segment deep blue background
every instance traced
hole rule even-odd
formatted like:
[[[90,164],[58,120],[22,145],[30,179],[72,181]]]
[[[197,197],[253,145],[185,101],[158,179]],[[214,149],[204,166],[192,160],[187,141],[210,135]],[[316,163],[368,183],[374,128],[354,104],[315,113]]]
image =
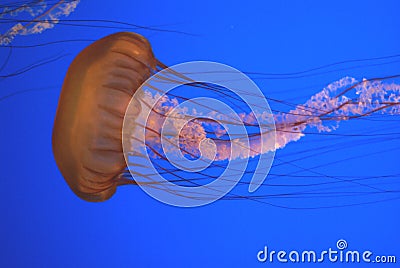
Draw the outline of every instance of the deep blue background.
[[[391,201],[337,208],[304,210],[279,208],[251,201],[219,201],[207,206],[193,209],[176,208],[159,203],[134,186],[121,188],[111,200],[103,203],[87,203],[74,196],[65,183],[54,162],[51,149],[51,131],[63,78],[71,60],[89,42],[71,42],[35,48],[13,48],[10,62],[1,75],[10,73],[43,59],[66,54],[64,58],[11,78],[0,80],[0,97],[24,90],[34,90],[0,100],[1,136],[0,217],[0,267],[245,267],[280,266],[276,263],[259,264],[255,255],[266,245],[272,249],[297,250],[313,249],[319,251],[335,247],[337,239],[346,239],[351,249],[370,250],[377,254],[396,255],[400,262],[399,227],[399,193],[360,197],[352,195],[337,200],[349,204],[395,198]],[[193,35],[147,30],[136,30],[150,40],[156,56],[167,65],[194,60],[209,60],[224,63],[243,71],[270,73],[283,73],[299,71],[339,61],[399,54],[400,36],[399,1],[258,1],[260,3],[223,1],[129,1],[83,1],[68,19],[108,19],[165,29],[182,31]],[[314,170],[326,174],[354,176],[400,174],[398,139],[383,138],[360,145],[363,140],[349,137],[331,137],[322,135],[304,138],[277,153],[277,163],[294,159],[292,153],[310,148],[312,157],[294,161],[294,165],[309,168],[326,163],[332,164]],[[324,86],[347,75],[360,79],[394,74],[400,71],[398,63],[373,66],[366,66],[380,61],[353,63],[348,70],[337,70],[321,75],[295,79],[254,79],[267,96],[296,103],[302,103]],[[16,37],[14,45],[34,44],[57,40],[82,39],[97,39],[119,29],[94,28],[58,25],[53,29],[37,35]],[[398,116],[388,121],[362,121],[346,122],[341,125],[340,133],[399,132]],[[295,199],[273,199],[268,202],[294,207],[317,207],[326,200],[304,200],[300,197]],[[299,169],[295,166],[287,164],[270,171],[275,174],[286,174]],[[393,177],[382,186],[390,190],[399,190],[399,177]],[[333,147],[331,152],[321,155],[314,149],[324,145]],[[0,48],[1,63],[8,56],[9,48]],[[336,142],[346,142],[334,151]],[[309,267],[311,264],[294,264],[298,267]],[[266,186],[259,191],[265,194],[269,191]],[[98,22],[93,25],[111,25]],[[329,204],[335,203],[335,198],[331,198]],[[284,188],[288,193],[294,188]],[[331,267],[342,267],[341,263]]]

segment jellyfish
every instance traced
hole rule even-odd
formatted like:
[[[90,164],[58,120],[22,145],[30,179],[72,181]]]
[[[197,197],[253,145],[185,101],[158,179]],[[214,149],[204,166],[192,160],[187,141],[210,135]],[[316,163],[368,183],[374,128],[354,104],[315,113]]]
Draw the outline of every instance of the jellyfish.
[[[6,32],[0,35],[0,45],[7,45],[11,43],[17,35],[22,35],[40,34],[48,29],[53,28],[55,24],[59,23],[60,18],[69,16],[76,8],[80,1],[78,0],[61,0],[54,3],[48,3],[43,0],[40,0],[29,3],[22,3],[21,5],[1,6],[0,19],[4,22],[8,22],[9,24],[13,24]],[[26,19],[15,19],[16,15],[20,16],[22,14],[26,15]]]
[[[122,128],[122,148],[125,161],[120,158],[119,168],[104,185],[138,185],[145,189],[153,189],[189,199],[213,199],[220,194],[218,189],[196,196],[190,191],[168,186],[166,181],[161,181],[140,162],[147,153],[156,172],[168,178],[168,181],[178,185],[191,187],[206,186],[226,170],[229,162],[236,161],[240,164],[248,162],[242,179],[232,191],[220,198],[227,200],[249,200],[285,208],[298,208],[293,200],[310,200],[310,208],[355,205],[398,199],[398,175],[381,169],[375,174],[362,174],[364,169],[355,166],[353,174],[341,173],[340,167],[367,157],[383,155],[388,151],[377,150],[381,142],[388,144],[398,138],[396,130],[398,94],[395,83],[398,76],[380,76],[376,78],[356,79],[342,75],[324,81],[332,84],[313,85],[315,92],[300,97],[304,89],[316,76],[331,73],[339,74],[347,70],[394,64],[399,55],[349,60],[287,74],[255,72],[243,72],[257,82],[297,81],[296,90],[290,90],[291,95],[278,96],[285,89],[285,83],[277,83],[274,97],[273,87],[261,85],[266,97],[271,107],[271,112],[255,98],[249,104],[228,89],[215,84],[194,82],[192,73],[177,73],[172,65],[168,67],[157,60],[148,77],[144,78],[141,86],[131,92],[132,104],[126,106],[128,112],[122,121],[115,120]],[[162,32],[171,35],[188,33],[109,20],[67,19],[80,1],[30,1],[1,7],[2,32],[0,49],[10,51],[0,69],[0,80],[16,78],[31,72],[40,75],[42,68],[65,57],[59,54],[33,63],[16,70],[6,70],[16,51],[30,54],[25,61],[30,62],[49,53],[38,53],[38,49],[50,47],[60,48],[75,55],[74,49],[81,49],[83,44],[95,42],[103,29],[115,29],[127,31]],[[22,36],[50,32],[45,30],[55,28],[61,31],[65,26],[84,30],[84,38],[66,38],[47,42],[38,37],[31,43],[18,42],[34,39]],[[234,110],[221,113],[225,108],[217,109],[215,105],[203,105],[191,98],[202,95],[224,102]],[[88,185],[84,190],[85,199],[104,200],[111,196],[115,188],[103,196],[93,197],[104,189],[96,181],[94,189],[88,190]],[[39,87],[13,91],[8,95],[1,94],[0,101],[27,92],[46,90],[58,91],[60,87],[43,88]],[[233,166],[229,166],[232,173],[224,178],[220,187],[236,182],[241,173]],[[259,168],[260,158],[272,153],[276,153],[271,167]],[[170,85],[180,83],[176,90],[163,94],[160,90],[162,84]],[[375,146],[375,151],[370,154],[357,153],[357,148]],[[252,179],[255,173],[268,176],[265,181]],[[261,111],[252,112],[248,105],[261,107]],[[363,129],[362,122],[370,122],[367,129]],[[238,134],[237,124],[245,126]],[[185,166],[190,160],[198,166]],[[216,70],[219,77],[227,73]],[[90,39],[88,33],[96,35],[95,39]],[[147,112],[149,116],[145,122],[143,116]],[[68,184],[78,183],[70,178]],[[388,161],[378,163],[386,166]],[[208,169],[199,170],[207,164]],[[338,167],[333,172],[329,167]],[[247,88],[241,88],[246,95]],[[140,106],[140,113],[134,110]],[[336,151],[342,154],[331,155]],[[397,150],[395,144],[391,150]],[[377,74],[382,72],[375,68]]]
[[[194,72],[178,68],[169,68],[154,57],[149,42],[138,34],[123,32],[107,36],[91,44],[78,55],[70,66],[63,85],[53,131],[53,151],[58,167],[71,189],[81,198],[88,201],[103,201],[109,199],[120,185],[136,185],[186,199],[207,202],[216,198],[263,200],[263,196],[239,194],[219,195],[221,187],[228,185],[229,192],[243,173],[268,173],[270,165],[260,170],[253,166],[251,170],[238,168],[244,161],[257,158],[284,148],[287,144],[297,141],[307,134],[307,129],[314,128],[320,133],[329,133],[338,128],[340,122],[367,116],[379,112],[389,115],[399,115],[400,89],[398,84],[384,82],[399,76],[361,80],[346,77],[330,84],[303,104],[297,105],[288,112],[272,113],[268,105],[258,100],[264,96],[255,94],[247,88],[239,88],[233,93],[216,81],[212,83],[198,80]],[[224,100],[239,111],[235,111],[226,106],[218,109],[218,102],[212,104],[186,96],[188,91],[203,91],[214,94],[214,98]],[[197,176],[187,180],[181,173],[188,160],[206,165],[212,172],[195,165],[186,170]],[[233,171],[216,186],[210,187],[201,180],[214,180],[223,168]],[[263,184],[263,180],[242,182],[254,191]],[[210,70],[221,81],[227,80],[223,70]],[[205,186],[207,191],[193,194],[189,187]],[[178,86],[178,90],[165,92],[162,87]],[[165,182],[158,179],[160,175],[170,177]],[[241,100],[239,96],[251,97],[249,102]],[[148,156],[149,162],[141,162],[144,156]],[[147,165],[153,165],[156,169],[149,170]],[[236,160],[235,164],[229,167],[229,162]],[[176,189],[176,185],[187,187]],[[261,159],[262,163],[271,159]],[[359,185],[363,182],[351,182]]]

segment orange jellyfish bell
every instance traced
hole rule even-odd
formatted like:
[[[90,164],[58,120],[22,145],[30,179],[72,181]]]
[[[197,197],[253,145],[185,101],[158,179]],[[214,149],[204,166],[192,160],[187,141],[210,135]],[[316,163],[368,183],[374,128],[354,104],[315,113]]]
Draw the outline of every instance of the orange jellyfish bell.
[[[52,143],[55,160],[64,178],[74,193],[84,200],[96,202],[107,200],[115,193],[118,182],[117,177],[126,167],[122,146],[122,128],[125,111],[135,91],[153,72],[157,63],[149,43],[144,37],[133,33],[123,32],[107,36],[95,42],[86,48],[74,59],[67,72],[62,89],[59,101],[53,130]],[[139,102],[137,106],[137,113],[141,112]]]

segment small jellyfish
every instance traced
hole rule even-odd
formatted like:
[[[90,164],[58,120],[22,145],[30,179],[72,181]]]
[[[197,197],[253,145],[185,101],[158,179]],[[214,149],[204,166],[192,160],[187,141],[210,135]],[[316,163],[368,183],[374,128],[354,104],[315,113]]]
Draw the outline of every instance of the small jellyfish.
[[[43,0],[33,1],[25,3],[17,3],[7,6],[0,6],[0,17],[3,23],[13,24],[10,28],[0,35],[0,45],[9,45],[17,35],[24,35],[39,34],[53,27],[60,22],[60,18],[69,16],[75,9],[81,0],[74,0],[66,1],[62,0],[48,3]],[[17,15],[19,19],[14,19]]]

